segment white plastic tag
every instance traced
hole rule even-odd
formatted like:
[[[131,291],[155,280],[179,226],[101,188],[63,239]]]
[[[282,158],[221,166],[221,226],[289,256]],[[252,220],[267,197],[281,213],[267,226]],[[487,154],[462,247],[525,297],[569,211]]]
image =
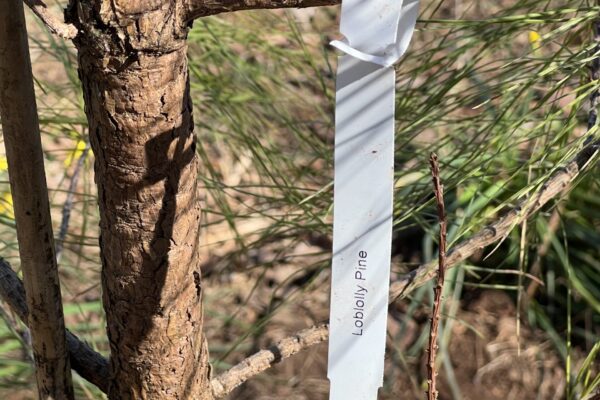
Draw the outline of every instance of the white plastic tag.
[[[375,400],[383,378],[391,251],[394,175],[394,134],[395,72],[392,66],[404,53],[408,47],[418,14],[418,0],[342,0],[341,30],[346,39],[331,44],[347,54],[339,58],[336,89],[334,205],[334,224],[328,376],[331,384],[330,400]]]
[[[330,400],[371,400],[377,398],[377,390],[382,385],[384,360],[391,249],[394,154],[394,88],[395,74],[394,69],[364,62],[347,55],[339,57],[336,100],[335,168],[334,185],[334,228],[328,376],[331,383]]]

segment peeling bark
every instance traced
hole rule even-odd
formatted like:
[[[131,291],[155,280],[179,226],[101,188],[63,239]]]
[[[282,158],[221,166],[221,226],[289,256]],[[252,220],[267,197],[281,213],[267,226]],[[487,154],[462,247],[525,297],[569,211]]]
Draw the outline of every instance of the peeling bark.
[[[111,350],[109,393],[110,399],[210,399],[208,352],[202,328],[200,265],[197,248],[200,218],[200,207],[196,191],[198,160],[196,156],[185,42],[188,28],[179,2],[108,0],[73,1],[68,12],[69,19],[80,30],[75,42],[78,50],[80,78],[82,82],[92,148],[96,157],[95,170],[100,210],[103,298]]]

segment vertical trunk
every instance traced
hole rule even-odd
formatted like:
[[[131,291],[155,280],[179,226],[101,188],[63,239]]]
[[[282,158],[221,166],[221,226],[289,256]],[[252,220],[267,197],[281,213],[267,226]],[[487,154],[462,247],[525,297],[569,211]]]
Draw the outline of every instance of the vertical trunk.
[[[75,42],[79,53],[79,70],[83,88],[92,147],[96,158],[95,169],[100,205],[103,297],[111,349],[111,378],[109,397],[115,399],[210,399],[208,352],[202,329],[200,266],[197,249],[200,213],[196,187],[198,160],[196,155],[187,67],[186,42],[187,26],[183,23],[177,2],[106,0],[71,3],[69,18],[78,26],[80,33]]]
[[[28,309],[28,318],[35,361],[37,386],[40,399],[73,399],[71,373],[66,345],[64,321],[55,253],[43,158],[23,6],[21,0],[2,0],[0,4],[0,109],[12,194],[14,201],[16,227]]]

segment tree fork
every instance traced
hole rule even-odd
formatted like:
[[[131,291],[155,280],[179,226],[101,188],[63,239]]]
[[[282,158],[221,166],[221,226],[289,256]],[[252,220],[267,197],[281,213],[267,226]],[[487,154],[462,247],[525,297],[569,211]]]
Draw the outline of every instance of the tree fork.
[[[74,41],[78,51],[80,79],[82,83],[91,144],[95,157],[95,177],[98,188],[100,214],[103,300],[111,351],[109,397],[115,399],[210,399],[208,348],[202,331],[203,321],[201,301],[200,263],[197,249],[200,219],[200,207],[196,191],[198,163],[195,147],[186,51],[187,25],[180,2],[97,0],[88,2],[72,1],[67,16],[80,32]]]

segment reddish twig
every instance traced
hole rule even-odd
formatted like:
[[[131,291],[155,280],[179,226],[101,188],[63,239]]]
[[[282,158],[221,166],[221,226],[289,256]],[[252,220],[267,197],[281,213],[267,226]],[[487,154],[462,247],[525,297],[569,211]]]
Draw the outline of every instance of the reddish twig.
[[[438,396],[436,385],[436,356],[438,347],[437,343],[440,315],[442,304],[442,296],[446,264],[446,244],[447,240],[446,236],[447,226],[443,193],[443,187],[440,180],[440,174],[437,154],[432,153],[430,159],[431,168],[435,194],[437,205],[440,230],[439,235],[439,249],[437,282],[434,291],[434,299],[429,340],[428,359],[427,365],[429,389],[428,392],[428,400],[436,400]]]

